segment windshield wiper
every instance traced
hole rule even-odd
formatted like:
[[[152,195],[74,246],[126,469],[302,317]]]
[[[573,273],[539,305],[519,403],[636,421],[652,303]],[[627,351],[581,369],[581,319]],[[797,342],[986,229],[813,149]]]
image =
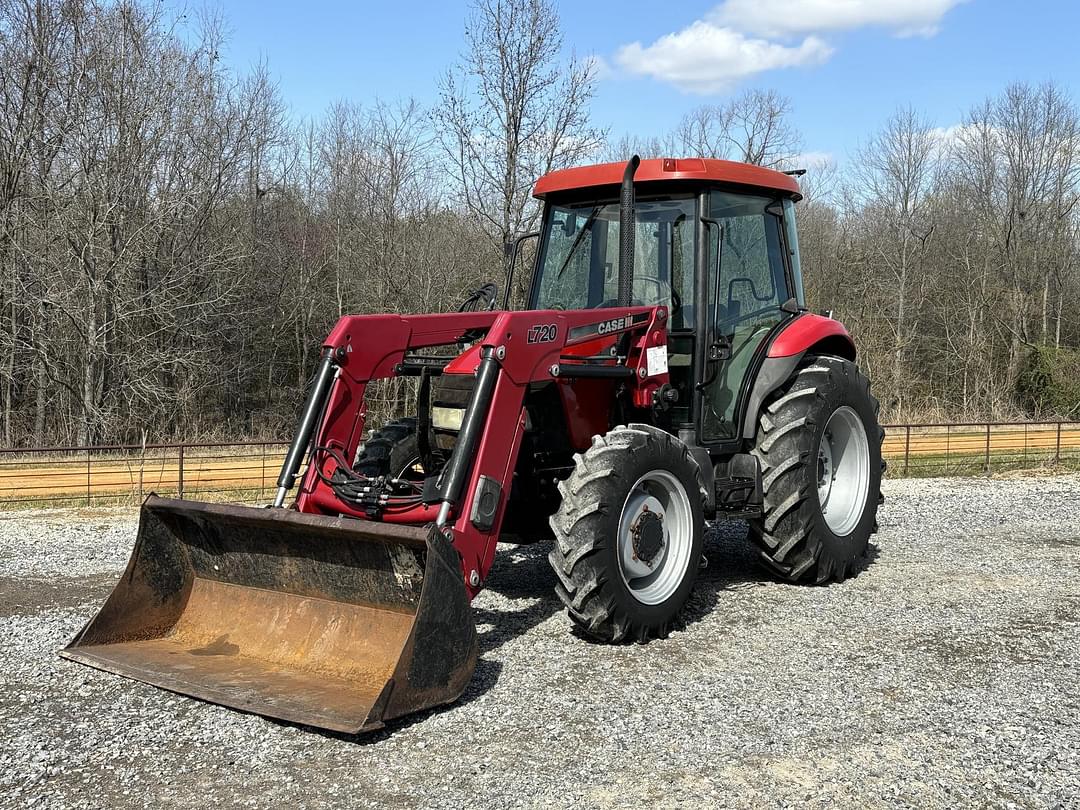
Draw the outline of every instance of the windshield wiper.
[[[575,239],[568,253],[566,258],[560,267],[556,275],[556,279],[559,279],[569,264],[581,242],[585,234],[590,228],[601,210],[602,206],[596,206],[589,215]]]

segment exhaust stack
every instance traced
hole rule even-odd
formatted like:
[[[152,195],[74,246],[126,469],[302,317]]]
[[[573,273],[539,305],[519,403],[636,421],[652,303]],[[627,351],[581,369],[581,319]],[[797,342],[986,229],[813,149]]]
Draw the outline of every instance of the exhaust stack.
[[[621,185],[620,204],[620,239],[618,275],[618,306],[627,306],[631,305],[633,284],[635,239],[634,186],[634,177],[640,162],[639,155],[634,155],[626,164]]]

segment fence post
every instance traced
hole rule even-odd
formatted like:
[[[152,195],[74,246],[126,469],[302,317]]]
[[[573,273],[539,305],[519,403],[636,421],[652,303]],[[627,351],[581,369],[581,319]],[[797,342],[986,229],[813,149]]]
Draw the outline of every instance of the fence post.
[[[990,473],[990,461],[991,457],[990,453],[991,447],[991,426],[989,422],[986,425],[985,454],[985,472]]]
[[[1061,424],[1060,420],[1057,424],[1056,437],[1055,464],[1060,464],[1061,448],[1062,422]]]
[[[91,503],[91,450],[88,446],[86,449],[86,474],[87,498],[86,502],[88,507]]]
[[[185,446],[182,442],[179,446],[178,482],[178,499],[184,499],[184,468]]]
[[[904,465],[904,476],[906,477],[908,473],[911,430],[911,424],[905,426],[906,431],[905,442]]]

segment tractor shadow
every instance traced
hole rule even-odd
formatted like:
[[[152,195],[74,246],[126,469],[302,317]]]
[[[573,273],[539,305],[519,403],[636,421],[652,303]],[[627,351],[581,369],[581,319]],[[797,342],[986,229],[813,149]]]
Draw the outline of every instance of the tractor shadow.
[[[472,678],[462,694],[458,699],[448,704],[428,708],[397,718],[387,721],[385,727],[369,733],[353,734],[288,722],[271,718],[266,718],[269,722],[282,727],[294,727],[325,738],[362,746],[378,745],[398,733],[426,720],[435,715],[454,710],[467,705],[488,692],[497,682],[503,667],[502,662],[480,657]]]
[[[703,553],[707,566],[700,571],[693,590],[671,629],[675,631],[682,630],[706,619],[722,608],[721,604],[722,594],[772,586],[779,584],[786,588],[802,588],[819,586],[787,583],[761,564],[758,549],[748,535],[748,526],[745,521],[732,519],[717,522],[707,527],[704,540]],[[879,548],[871,541],[863,557],[859,558],[848,575],[848,579],[857,577],[879,557]],[[602,644],[587,636],[581,635],[582,640]]]
[[[486,606],[482,595],[472,610],[477,627],[479,656],[473,677],[460,698],[449,705],[430,708],[389,722],[386,727],[372,733],[355,735],[302,726],[307,731],[328,738],[361,745],[374,745],[434,715],[467,705],[488,692],[496,685],[503,669],[503,663],[489,655],[505,644],[529,632],[551,617],[563,611],[563,606],[555,593],[556,578],[548,563],[549,541],[528,545],[501,545],[484,588],[500,598],[485,601],[524,603],[522,607]],[[722,593],[766,586],[780,581],[758,563],[757,551],[747,535],[746,522],[731,520],[707,527],[703,552],[708,565],[700,571],[695,587],[672,630],[678,631],[702,621],[716,610]],[[849,576],[856,577],[879,557],[878,547],[871,542],[864,557],[859,560]],[[605,643],[579,633],[567,621],[568,631],[582,641],[600,645]],[[666,639],[652,639],[644,643],[666,643]],[[275,724],[286,726],[295,724],[273,720]]]
[[[478,630],[480,655],[496,650],[508,642],[525,634],[562,610],[563,606],[555,593],[556,577],[547,559],[550,548],[550,540],[526,545],[500,545],[484,589],[496,596],[496,600],[479,599],[473,610]],[[505,607],[500,604],[508,601],[521,604]],[[488,606],[490,601],[498,601],[500,606]]]

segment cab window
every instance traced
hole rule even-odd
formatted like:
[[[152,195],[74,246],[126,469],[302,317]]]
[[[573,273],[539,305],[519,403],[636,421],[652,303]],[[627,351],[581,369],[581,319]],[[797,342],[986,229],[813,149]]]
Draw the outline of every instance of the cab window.
[[[754,355],[772,328],[785,316],[779,307],[790,297],[782,237],[782,206],[770,198],[715,191],[710,194],[710,218],[716,221],[720,237],[720,271],[710,279],[710,298],[713,303],[714,336],[730,344],[730,359],[720,365],[714,379],[703,391],[702,439],[705,443],[734,439],[738,434],[736,407],[740,390]],[[710,266],[715,267],[715,245],[710,245],[713,256]]]
[[[538,278],[534,288],[532,309],[584,309],[615,306],[618,298],[619,206],[616,202],[572,206],[549,205]],[[683,199],[639,200],[635,206],[635,256],[631,304],[636,305],[665,305],[671,312],[670,328],[676,330],[693,328],[693,316],[695,216],[696,200],[689,197]]]

